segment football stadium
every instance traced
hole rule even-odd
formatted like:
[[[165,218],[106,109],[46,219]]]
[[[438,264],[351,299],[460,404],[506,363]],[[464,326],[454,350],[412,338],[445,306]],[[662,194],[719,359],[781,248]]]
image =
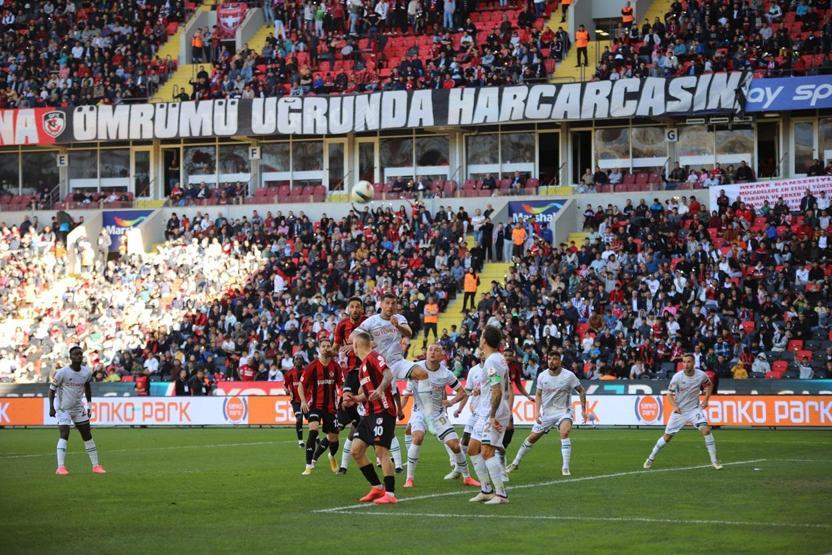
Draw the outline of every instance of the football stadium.
[[[85,553],[375,551],[414,553],[694,553],[824,553],[832,550],[832,477],[832,110],[832,2],[826,0],[51,0],[0,0],[0,473],[0,539],[4,551]]]

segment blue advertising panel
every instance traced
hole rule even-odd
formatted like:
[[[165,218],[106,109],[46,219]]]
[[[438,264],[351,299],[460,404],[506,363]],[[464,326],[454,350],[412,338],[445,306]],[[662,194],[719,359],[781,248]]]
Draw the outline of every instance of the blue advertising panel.
[[[112,210],[102,212],[103,222],[103,226],[111,236],[112,242],[110,248],[110,252],[118,252],[123,235],[130,229],[138,226],[153,214],[153,210]]]
[[[510,201],[508,205],[510,221],[515,222],[532,218],[539,222],[546,222],[551,223],[562,206],[565,204],[566,200],[562,199],[556,199],[550,200],[545,200]]]
[[[832,108],[832,74],[821,76],[754,79],[751,84],[747,97],[745,112],[779,111],[786,110],[808,110]]]

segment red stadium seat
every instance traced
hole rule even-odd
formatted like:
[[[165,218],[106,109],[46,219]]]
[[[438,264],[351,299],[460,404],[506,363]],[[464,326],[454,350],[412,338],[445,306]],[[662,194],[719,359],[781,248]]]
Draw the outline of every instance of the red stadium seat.
[[[787,350],[792,352],[797,351],[803,349],[804,344],[803,340],[797,339],[793,339],[788,342],[787,346]]]

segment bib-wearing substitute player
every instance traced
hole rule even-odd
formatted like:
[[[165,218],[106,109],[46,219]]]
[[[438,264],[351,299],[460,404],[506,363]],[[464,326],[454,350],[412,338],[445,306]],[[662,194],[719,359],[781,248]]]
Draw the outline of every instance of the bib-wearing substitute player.
[[[91,386],[93,374],[90,368],[82,364],[83,360],[83,351],[79,346],[70,348],[70,365],[59,369],[52,377],[49,390],[49,417],[56,417],[59,431],[59,439],[57,443],[57,475],[69,475],[65,463],[65,459],[70,431],[70,427],[74,424],[83,439],[85,449],[92,465],[92,472],[99,474],[107,473],[99,463],[97,448],[92,437],[90,421],[91,411]],[[85,396],[87,407],[82,402]],[[55,404],[57,398],[57,410]]]
[[[586,393],[575,373],[561,367],[561,354],[553,351],[548,358],[548,370],[539,374],[536,381],[535,406],[536,419],[530,434],[522,444],[514,460],[506,469],[510,473],[518,468],[523,458],[532,448],[541,437],[555,427],[560,431],[562,460],[562,475],[570,476],[571,443],[570,434],[574,418],[571,402],[571,394],[573,390],[577,391],[581,401],[583,420],[586,424]]]
[[[643,465],[644,469],[650,469],[658,454],[665,445],[688,423],[692,424],[702,433],[712,466],[718,470],[723,469],[717,457],[714,438],[704,412],[708,405],[712,389],[712,383],[704,371],[694,369],[694,357],[691,353],[683,356],[684,369],[674,375],[670,382],[667,397],[672,408],[672,412],[664,433],[659,439]],[[700,406],[699,398],[700,391],[704,387],[704,398]]]
[[[415,400],[415,407],[412,413],[410,424],[412,441],[408,448],[408,458],[407,477],[404,488],[414,487],[415,470],[419,460],[419,455],[425,432],[429,431],[450,448],[455,460],[455,469],[443,478],[449,480],[463,477],[463,484],[471,486],[480,486],[479,482],[470,478],[465,453],[461,450],[458,436],[447,414],[447,408],[455,405],[468,396],[455,376],[447,367],[444,361],[445,354],[441,345],[434,343],[428,347],[425,365],[428,375],[429,389],[424,393],[417,390],[419,382],[409,382],[408,387]],[[447,399],[446,388],[450,387],[456,394],[451,400]]]
[[[309,426],[309,434],[306,446],[306,467],[302,475],[311,474],[319,457],[329,448],[328,455],[332,472],[337,472],[338,466],[334,455],[337,451],[339,430],[336,420],[336,408],[343,376],[341,368],[333,357],[332,341],[328,338],[321,338],[319,342],[319,357],[304,369],[298,391],[301,402],[301,410],[306,413]],[[316,440],[321,426],[326,436],[316,448]]]
[[[372,349],[372,337],[368,332],[358,329],[353,334],[353,349],[356,355],[360,359],[359,374],[360,389],[357,395],[345,394],[346,398],[364,405],[364,414],[359,423],[352,447],[352,455],[359,468],[371,486],[370,492],[358,501],[379,504],[389,504],[398,503],[395,494],[395,470],[389,452],[395,429],[398,411],[392,395],[393,372],[387,365],[382,355]],[[384,476],[383,486],[373,465],[367,456],[366,451],[371,444],[381,462]]]
[[[496,456],[497,448],[502,446],[505,432],[509,422],[511,412],[508,403],[509,376],[507,363],[499,350],[502,339],[502,333],[497,327],[487,326],[483,331],[479,344],[479,349],[484,357],[483,370],[485,377],[477,405],[478,416],[469,445],[469,454],[476,469],[481,485],[481,492],[469,501],[474,502],[483,502],[490,505],[507,504],[508,500],[503,478],[505,471],[499,456]]]
[[[293,367],[284,373],[284,388],[287,394],[290,398],[291,406],[296,420],[295,426],[299,448],[304,448],[303,435],[303,421],[304,415],[301,409],[301,402],[298,392],[300,384],[300,380],[305,364],[303,355],[299,354],[295,354],[293,358]]]
[[[352,350],[351,336],[353,332],[364,320],[364,305],[359,297],[351,297],[347,303],[346,310],[348,315],[337,324],[334,334],[335,347],[339,350],[339,363],[344,371],[343,390],[344,395],[348,392],[354,395],[358,393],[359,386],[358,379],[358,371],[359,361]],[[342,453],[338,475],[346,475],[351,454],[351,445],[360,417],[359,409],[360,405],[342,399],[337,415],[339,428],[344,429],[349,428],[349,432],[343,446]]]

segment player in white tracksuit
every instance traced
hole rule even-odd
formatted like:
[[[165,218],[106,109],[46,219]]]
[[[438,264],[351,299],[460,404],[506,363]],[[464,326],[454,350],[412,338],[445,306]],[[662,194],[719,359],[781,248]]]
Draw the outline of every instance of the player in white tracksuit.
[[[415,398],[415,405],[409,425],[413,440],[408,446],[408,464],[405,488],[414,487],[415,469],[418,463],[421,446],[426,431],[429,431],[447,446],[455,462],[454,470],[445,477],[446,481],[462,477],[464,485],[479,486],[479,482],[470,478],[465,453],[461,450],[459,439],[447,413],[447,408],[455,405],[468,396],[455,376],[447,367],[444,361],[445,354],[441,344],[433,343],[428,347],[425,367],[428,372],[428,379],[421,382],[409,382],[407,392]],[[457,394],[449,400],[446,391],[449,386]],[[427,382],[428,387],[423,389],[413,385]]]
[[[65,465],[65,459],[71,425],[75,424],[84,442],[85,449],[90,459],[93,473],[103,474],[107,471],[99,464],[97,448],[91,434],[90,417],[92,370],[83,364],[83,350],[77,346],[70,349],[70,365],[57,370],[51,379],[49,391],[49,416],[57,419],[59,434],[57,446],[57,475],[69,475]],[[86,406],[83,404],[86,397]]]
[[[571,394],[573,390],[577,391],[581,401],[583,420],[586,424],[587,405],[586,393],[575,374],[561,367],[561,354],[553,351],[548,358],[548,370],[537,375],[536,384],[535,409],[536,420],[531,432],[521,446],[514,460],[506,469],[510,473],[518,468],[521,461],[539,439],[553,428],[557,427],[561,437],[562,475],[570,476],[571,441],[569,437],[574,419],[571,401]]]
[[[667,397],[672,410],[665,432],[659,439],[643,465],[645,469],[651,468],[655,459],[662,448],[672,440],[673,436],[689,423],[696,427],[703,435],[707,450],[713,467],[718,470],[722,468],[717,456],[714,438],[704,412],[708,405],[712,389],[711,381],[705,373],[695,369],[694,356],[689,353],[684,355],[683,360],[684,370],[676,373],[671,380]],[[699,397],[700,392],[704,387],[704,398],[700,405]]]

